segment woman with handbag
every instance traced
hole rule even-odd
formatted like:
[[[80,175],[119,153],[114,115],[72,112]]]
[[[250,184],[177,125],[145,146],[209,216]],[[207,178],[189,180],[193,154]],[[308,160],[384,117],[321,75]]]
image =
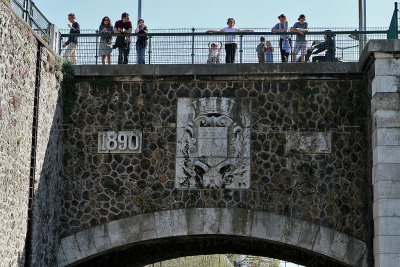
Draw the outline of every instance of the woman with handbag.
[[[112,38],[111,34],[113,33],[113,27],[111,21],[109,17],[105,16],[102,20],[100,25],[99,28],[99,32],[101,35],[99,50],[99,55],[101,56],[103,66],[105,63],[105,59],[107,56],[107,60],[108,64],[111,64],[111,55],[110,57],[112,50]]]
[[[137,63],[140,64],[145,64],[145,54],[147,43],[148,36],[138,36],[137,39],[136,45],[137,59]],[[147,33],[148,32],[147,28],[144,23],[144,21],[143,19],[139,19],[138,22],[136,30],[135,28],[135,32],[136,34],[140,34]]]

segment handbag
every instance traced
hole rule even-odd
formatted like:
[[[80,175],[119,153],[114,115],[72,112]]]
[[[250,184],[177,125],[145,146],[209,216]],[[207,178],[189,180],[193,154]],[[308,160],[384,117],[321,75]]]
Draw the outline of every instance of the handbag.
[[[115,43],[113,47],[113,49],[118,48],[127,48],[128,46],[128,38],[130,37],[126,36],[118,36],[116,39]]]

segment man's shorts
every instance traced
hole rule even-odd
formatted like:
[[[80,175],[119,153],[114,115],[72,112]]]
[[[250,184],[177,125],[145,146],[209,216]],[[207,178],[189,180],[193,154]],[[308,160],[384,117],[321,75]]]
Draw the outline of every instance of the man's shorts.
[[[307,48],[307,41],[305,40],[301,40],[303,41],[297,41],[295,42],[294,53],[297,55],[300,50],[302,55],[306,55],[307,51],[306,52]]]

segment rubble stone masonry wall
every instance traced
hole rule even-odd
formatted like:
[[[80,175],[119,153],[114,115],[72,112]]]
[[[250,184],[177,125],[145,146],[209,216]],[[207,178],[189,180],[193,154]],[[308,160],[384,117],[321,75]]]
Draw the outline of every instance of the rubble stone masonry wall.
[[[54,265],[58,242],[57,228],[60,209],[59,191],[61,188],[60,177],[62,158],[62,145],[61,132],[55,129],[61,129],[61,117],[59,96],[60,88],[56,75],[54,55],[43,42],[13,10],[6,1],[0,0],[0,7],[0,256],[0,266],[19,266],[24,264],[25,259],[29,190],[29,184],[32,144],[32,135],[35,89],[37,71],[36,68],[39,43],[41,48],[41,61],[39,105],[39,118],[38,137],[36,151],[36,172],[34,185],[35,193],[32,216],[32,263],[36,266],[50,266]]]
[[[87,66],[77,67],[76,85],[78,89],[78,96],[73,114],[73,124],[65,135],[64,182],[62,217],[62,238],[100,224],[131,216],[150,212],[186,208],[239,208],[272,212],[312,222],[339,231],[368,243],[369,237],[368,232],[370,213],[368,207],[369,195],[367,123],[368,98],[366,94],[367,84],[360,75],[350,73],[355,65],[347,64],[323,65],[307,74],[295,72],[301,68],[296,64],[279,69],[273,65],[268,72],[257,65],[241,66],[215,66],[215,75],[208,75],[201,66],[183,67],[181,72],[177,69],[161,71],[162,66],[153,67],[143,71],[149,73],[156,71],[158,75],[144,75],[134,66],[128,66],[121,70]],[[230,189],[219,186],[186,185],[177,181],[177,169],[183,165],[176,163],[177,144],[181,138],[177,136],[178,98],[188,102],[211,97],[233,99],[238,103],[246,103],[250,121],[250,180],[247,188]],[[138,130],[143,134],[141,153],[131,154],[98,153],[98,133],[105,131],[125,131]],[[173,73],[203,73],[203,76],[184,76]],[[121,72],[138,74],[133,76]],[[225,69],[226,73],[219,75]]]

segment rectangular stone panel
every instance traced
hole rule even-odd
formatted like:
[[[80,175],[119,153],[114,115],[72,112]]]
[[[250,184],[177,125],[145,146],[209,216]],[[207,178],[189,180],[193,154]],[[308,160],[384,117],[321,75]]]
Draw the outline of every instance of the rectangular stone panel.
[[[98,153],[141,153],[142,143],[142,132],[137,130],[132,131],[118,131],[98,132]]]
[[[323,133],[301,132],[287,132],[286,135],[286,150],[287,152],[303,154],[326,154],[331,153],[331,133]]]

